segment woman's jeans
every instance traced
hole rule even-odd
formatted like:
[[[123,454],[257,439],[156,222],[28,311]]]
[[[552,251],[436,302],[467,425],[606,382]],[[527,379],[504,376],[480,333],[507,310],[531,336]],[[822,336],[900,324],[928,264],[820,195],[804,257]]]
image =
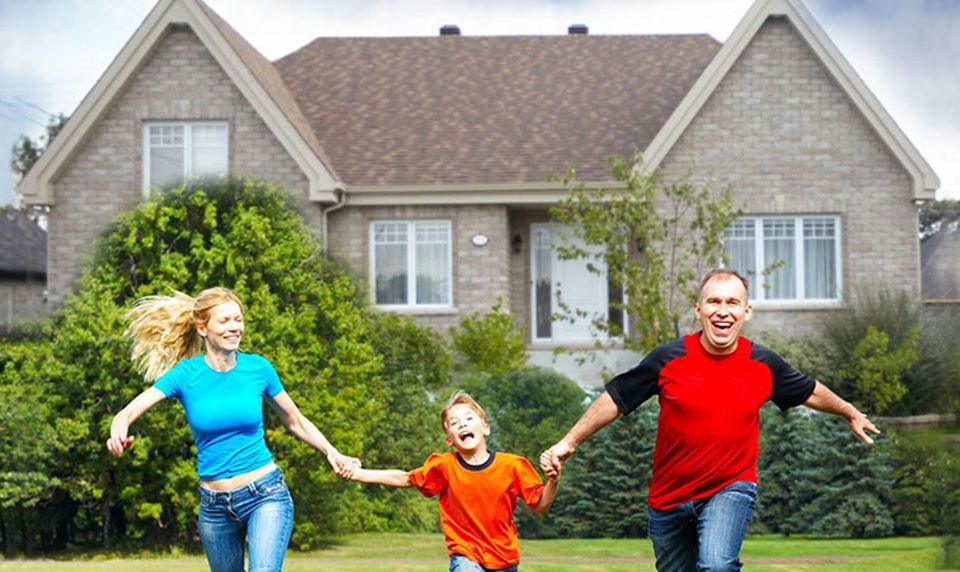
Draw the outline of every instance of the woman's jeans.
[[[462,555],[456,554],[450,557],[450,563],[449,572],[489,572],[493,569],[488,569]],[[499,569],[495,572],[518,572],[518,566],[513,566],[505,569]]]
[[[737,481],[708,498],[685,503],[662,512],[648,507],[648,531],[654,547],[657,570],[663,572],[731,571],[740,570],[743,564],[739,559],[740,550],[755,509],[757,496],[757,484],[746,481]]]
[[[239,489],[225,492],[214,492],[201,487],[201,498],[199,518],[199,533],[212,572],[244,572],[244,544],[246,539],[249,549],[249,572],[277,572],[281,570],[292,530],[294,509],[292,499],[283,479],[281,471],[277,469]]]

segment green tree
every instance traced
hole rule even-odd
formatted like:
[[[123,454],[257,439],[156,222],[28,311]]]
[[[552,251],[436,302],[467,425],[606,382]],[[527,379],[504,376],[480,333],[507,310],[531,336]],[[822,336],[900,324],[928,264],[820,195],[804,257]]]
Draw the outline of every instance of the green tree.
[[[851,384],[864,407],[871,411],[883,413],[892,405],[902,399],[907,390],[900,377],[916,362],[918,355],[916,346],[919,333],[916,328],[911,328],[901,347],[891,348],[889,342],[889,336],[877,330],[875,326],[869,325],[865,336],[855,347],[847,365],[840,370],[840,374],[851,380]]]
[[[956,224],[960,221],[960,200],[939,200],[926,203],[922,206],[919,212],[919,230],[921,239],[926,240],[941,231],[945,225]]]
[[[504,308],[502,300],[498,300],[497,304],[487,313],[471,313],[460,320],[459,326],[449,330],[453,349],[460,362],[461,369],[470,372],[481,372],[495,376],[499,376],[522,368],[527,364],[526,341],[524,332],[516,328],[512,313]]]
[[[246,302],[248,327],[243,350],[268,356],[299,408],[345,453],[360,453],[383,434],[391,402],[384,393],[386,368],[396,388],[415,381],[423,388],[439,383],[444,366],[432,366],[434,357],[408,347],[381,354],[375,346],[376,322],[357,283],[324,258],[302,220],[286,203],[282,191],[264,184],[232,179],[170,190],[121,216],[101,241],[76,289],[44,339],[29,352],[18,352],[0,371],[0,386],[18,384],[47,392],[50,419],[56,419],[58,460],[46,475],[69,497],[64,501],[73,544],[109,544],[115,541],[195,546],[197,500],[194,443],[180,407],[168,404],[154,408],[132,428],[138,440],[128,455],[118,459],[105,453],[104,445],[112,416],[146,386],[133,370],[128,342],[122,338],[125,311],[136,297],[179,290],[192,293],[213,285],[229,286]],[[297,503],[294,543],[304,547],[315,546],[325,535],[367,526],[358,509],[378,500],[334,476],[322,455],[293,437],[270,412],[265,417],[268,444],[285,473]],[[426,359],[430,379],[421,381],[400,372],[415,369],[406,359]],[[407,338],[418,344],[416,331]]]
[[[34,140],[24,135],[20,136],[12,149],[11,168],[17,181],[23,177],[43,154],[67,122],[68,117],[61,113],[57,115],[50,115],[45,134]]]
[[[638,328],[637,339],[628,338],[615,322],[603,317],[594,321],[593,328],[609,336],[622,339],[629,348],[644,352],[677,336],[678,323],[697,299],[700,274],[726,258],[723,242],[725,230],[743,213],[734,206],[733,190],[728,188],[719,193],[684,182],[663,184],[656,173],[646,174],[642,171],[642,158],[636,154],[630,161],[610,158],[614,179],[621,184],[607,188],[594,189],[577,180],[572,167],[563,181],[570,187],[570,194],[549,211],[554,222],[569,226],[577,238],[587,245],[600,246],[600,250],[592,251],[570,240],[557,248],[560,258],[585,260],[590,271],[601,275],[605,267],[612,290],[623,293],[622,299],[611,300],[611,309],[631,315],[642,328]],[[559,316],[570,321],[577,317],[577,309],[561,306]]]
[[[565,537],[639,537],[647,534],[646,506],[652,472],[652,462],[659,410],[657,403],[650,403],[609,425],[580,446],[575,454],[564,464],[560,490],[551,512],[545,520],[552,527],[546,532]]]

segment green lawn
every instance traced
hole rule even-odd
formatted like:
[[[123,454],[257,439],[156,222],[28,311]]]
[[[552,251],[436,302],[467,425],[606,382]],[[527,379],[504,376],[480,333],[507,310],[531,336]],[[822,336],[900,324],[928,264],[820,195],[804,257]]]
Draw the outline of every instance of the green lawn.
[[[899,538],[872,540],[828,540],[759,536],[747,538],[742,555],[747,570],[759,572],[787,571],[858,572],[902,572],[934,570],[940,550],[940,541],[935,538]],[[448,568],[442,536],[427,534],[364,534],[344,537],[332,543],[329,548],[311,552],[290,552],[284,569],[291,572],[322,571],[346,572],[377,571],[442,572]],[[578,539],[574,540],[528,540],[522,542],[521,551],[523,558],[521,569],[527,572],[600,572],[655,571],[649,540]],[[208,570],[203,557],[88,557],[69,560],[26,560],[0,561],[1,569],[38,571],[69,570],[125,571],[133,569],[144,572],[197,572]]]

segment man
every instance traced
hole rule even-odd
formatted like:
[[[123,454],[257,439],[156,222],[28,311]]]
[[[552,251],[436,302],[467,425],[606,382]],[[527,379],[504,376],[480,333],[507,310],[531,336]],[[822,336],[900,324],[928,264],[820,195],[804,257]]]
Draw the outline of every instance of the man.
[[[627,415],[656,393],[659,397],[660,411],[648,505],[648,532],[653,542],[658,571],[738,570],[743,566],[738,555],[756,504],[759,409],[769,399],[783,409],[803,404],[817,410],[845,417],[851,430],[868,445],[873,442],[866,432],[880,434],[866,416],[815,379],[798,373],[773,352],[738,335],[753,311],[748,302],[748,281],[733,270],[723,268],[710,271],[702,280],[699,300],[694,309],[702,331],[654,348],[634,369],[616,376],[562,440],[540,455],[541,468],[549,478],[582,442],[623,414]]]

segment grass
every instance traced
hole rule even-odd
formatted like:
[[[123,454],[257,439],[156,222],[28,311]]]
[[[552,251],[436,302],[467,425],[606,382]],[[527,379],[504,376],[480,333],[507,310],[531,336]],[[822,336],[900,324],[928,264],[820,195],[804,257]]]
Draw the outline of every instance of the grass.
[[[868,540],[839,540],[750,536],[744,546],[742,557],[751,572],[797,571],[842,572],[910,572],[934,569],[940,553],[940,541],[936,538],[895,538]],[[331,543],[329,548],[310,552],[289,552],[284,569],[291,572],[302,572],[320,570],[336,572],[382,571],[419,572],[442,572],[448,569],[443,537],[435,534],[383,534],[348,535]],[[569,540],[528,540],[521,543],[522,562],[521,569],[526,572],[602,572],[655,571],[652,550],[648,539],[573,539]],[[203,556],[168,556],[128,557],[115,555],[84,555],[68,560],[22,560],[0,561],[0,568],[7,570],[50,571],[63,570],[119,572],[133,569],[144,572],[200,572],[208,569]]]

